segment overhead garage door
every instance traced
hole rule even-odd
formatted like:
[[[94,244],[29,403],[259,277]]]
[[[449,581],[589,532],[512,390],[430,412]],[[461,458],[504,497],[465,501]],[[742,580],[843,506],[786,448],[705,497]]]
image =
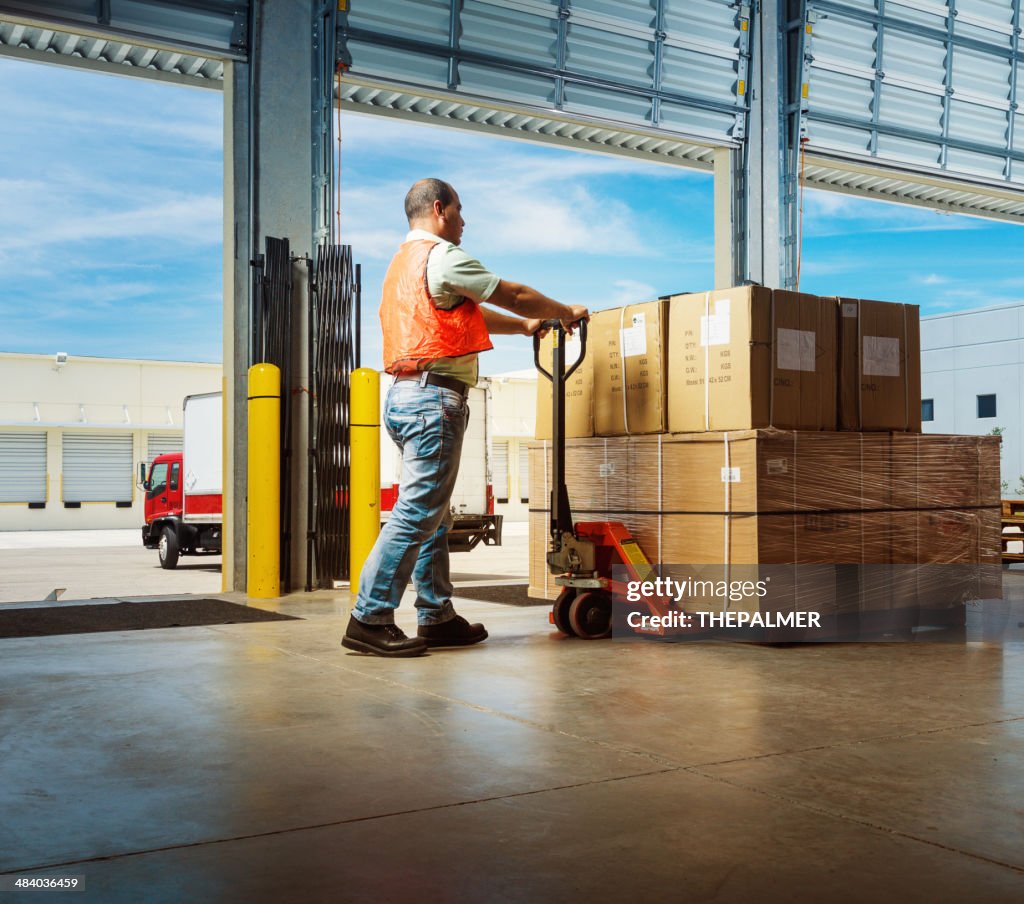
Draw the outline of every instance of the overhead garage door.
[[[151,462],[159,455],[183,451],[183,433],[177,433],[149,433],[147,439],[147,462]]]
[[[131,435],[75,434],[65,434],[63,438],[63,478],[62,497],[65,502],[128,502],[132,501],[133,481],[133,452]]]
[[[519,465],[518,490],[521,503],[529,503],[529,448],[525,439],[521,439],[519,443]]]
[[[21,433],[17,432],[0,433],[0,502],[42,503],[46,501],[46,432]]]
[[[492,491],[497,502],[504,503],[509,501],[509,482],[508,459],[509,441],[495,441],[492,445]]]

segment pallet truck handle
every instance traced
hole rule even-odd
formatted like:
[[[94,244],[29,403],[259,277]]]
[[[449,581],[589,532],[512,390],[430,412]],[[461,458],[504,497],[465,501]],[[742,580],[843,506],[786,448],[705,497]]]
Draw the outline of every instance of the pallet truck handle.
[[[575,324],[579,329],[581,346],[579,358],[570,369],[565,370],[565,328],[560,320],[545,320],[533,337],[535,365],[552,383],[552,467],[551,516],[550,529],[552,541],[551,552],[557,552],[561,547],[563,534],[572,533],[573,523],[565,480],[565,387],[568,379],[584,360],[586,350],[587,320],[578,320]],[[556,330],[552,370],[554,374],[544,369],[540,361],[540,342],[539,329]]]
[[[553,375],[543,367],[540,361],[540,346],[541,340],[539,334],[540,330],[549,329],[559,330],[564,335],[565,329],[560,320],[554,319],[543,321],[533,336],[534,358],[536,369],[546,377],[549,381],[554,382]],[[584,360],[586,352],[587,336],[587,322],[584,318],[574,323],[579,330],[581,348],[579,357],[570,369],[563,376],[563,381],[567,381]],[[558,338],[562,340],[562,334]]]

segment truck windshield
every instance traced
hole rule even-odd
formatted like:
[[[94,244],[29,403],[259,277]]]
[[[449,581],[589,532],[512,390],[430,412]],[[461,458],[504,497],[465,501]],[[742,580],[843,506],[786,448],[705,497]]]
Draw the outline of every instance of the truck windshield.
[[[158,463],[153,467],[150,479],[150,487],[147,493],[147,499],[153,499],[166,492],[167,486],[167,478],[168,468],[167,463]]]

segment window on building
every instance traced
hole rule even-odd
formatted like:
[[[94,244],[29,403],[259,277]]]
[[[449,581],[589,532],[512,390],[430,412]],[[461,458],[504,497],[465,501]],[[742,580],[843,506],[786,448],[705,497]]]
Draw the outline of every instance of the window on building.
[[[979,419],[984,418],[994,418],[997,416],[996,395],[992,394],[989,395],[977,395],[977,416]]]
[[[921,418],[923,422],[934,421],[934,399],[922,399]]]

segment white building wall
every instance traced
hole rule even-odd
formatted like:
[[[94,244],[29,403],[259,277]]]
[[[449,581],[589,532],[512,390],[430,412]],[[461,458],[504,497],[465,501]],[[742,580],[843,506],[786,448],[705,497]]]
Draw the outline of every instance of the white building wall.
[[[221,390],[223,369],[217,364],[146,361],[71,356],[60,366],[53,356],[0,353],[0,432],[46,432],[47,493],[45,507],[33,508],[18,502],[0,504],[0,530],[103,529],[141,527],[143,520],[143,495],[135,484],[138,463],[148,459],[148,441],[150,434],[180,434],[182,427],[182,406],[185,395]],[[70,433],[115,434],[131,433],[134,463],[131,506],[118,508],[115,502],[82,502],[80,508],[64,507],[62,464],[64,437]]]
[[[1005,496],[1024,496],[1024,444],[1024,398],[1021,388],[1024,377],[1024,303],[951,314],[923,317],[921,323],[922,359],[922,399],[933,399],[934,421],[923,421],[923,431],[931,433],[987,434],[1000,427],[1002,432],[1001,470]],[[978,418],[976,398],[980,395],[996,395],[996,417]]]

